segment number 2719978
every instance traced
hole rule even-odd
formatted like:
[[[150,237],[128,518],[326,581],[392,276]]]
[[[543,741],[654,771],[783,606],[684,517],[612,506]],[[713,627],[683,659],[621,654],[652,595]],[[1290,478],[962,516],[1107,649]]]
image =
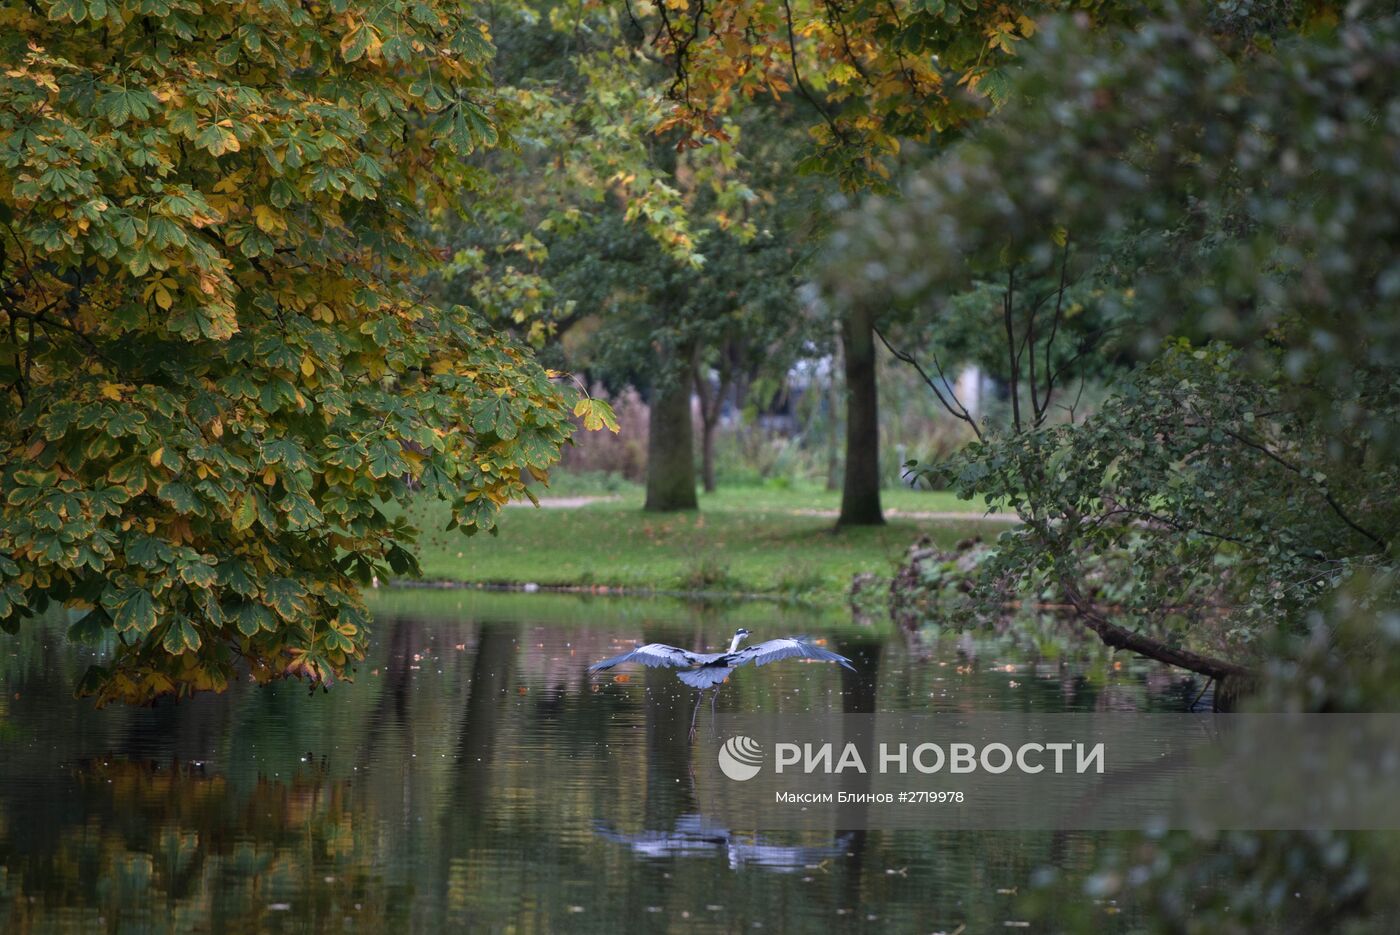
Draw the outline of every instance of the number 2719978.
[[[937,804],[952,803],[964,803],[965,795],[963,791],[940,790],[936,791],[921,790],[906,793],[900,797],[902,801],[913,803]]]

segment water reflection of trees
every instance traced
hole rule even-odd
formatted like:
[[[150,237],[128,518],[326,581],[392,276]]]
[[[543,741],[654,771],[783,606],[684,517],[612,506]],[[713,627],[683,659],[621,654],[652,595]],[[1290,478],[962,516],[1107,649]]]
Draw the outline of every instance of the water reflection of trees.
[[[42,845],[14,829],[0,836],[3,869],[0,884],[5,932],[172,931],[260,931],[340,929],[343,920],[377,931],[404,920],[407,901],[385,882],[377,863],[375,815],[350,795],[350,783],[330,780],[315,766],[288,782],[262,782],[246,793],[235,792],[226,780],[191,764],[104,760],[81,764],[57,778],[47,794],[73,802],[84,819],[52,829],[54,839]]]
[[[99,928],[252,931],[338,929],[348,916],[368,928],[519,928],[574,931],[656,927],[657,915],[718,926],[852,924],[873,913],[895,928],[953,929],[962,921],[1001,925],[999,886],[1014,887],[1040,863],[1086,861],[1093,848],[1082,835],[1055,844],[1049,836],[879,835],[815,838],[755,836],[740,828],[715,829],[691,781],[688,729],[694,694],[666,670],[625,673],[627,680],[590,682],[583,669],[619,641],[654,640],[698,647],[725,641],[734,624],[720,608],[693,615],[638,614],[628,623],[561,625],[506,615],[437,620],[381,613],[376,644],[352,688],[310,697],[294,684],[253,691],[240,684],[226,696],[148,710],[93,710],[69,697],[58,640],[33,640],[37,660],[12,659],[0,730],[0,771],[0,930],[21,932]],[[828,635],[861,671],[797,665],[742,671],[719,694],[721,711],[867,711],[930,706],[1063,707],[1063,675],[1055,669],[1009,675],[994,668],[1002,650],[975,644],[976,655],[917,662],[879,633],[852,628]],[[639,856],[652,843],[697,831],[712,844],[706,856]],[[1142,691],[1142,678],[1108,671],[1087,676],[1076,705],[1121,682]],[[67,768],[97,750],[113,757]],[[599,822],[618,837],[608,841],[594,830]],[[770,634],[805,629],[791,620]]]

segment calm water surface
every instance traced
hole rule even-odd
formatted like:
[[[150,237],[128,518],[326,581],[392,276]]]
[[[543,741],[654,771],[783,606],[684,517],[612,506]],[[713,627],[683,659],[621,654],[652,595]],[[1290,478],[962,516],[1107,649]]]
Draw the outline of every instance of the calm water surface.
[[[1018,916],[1018,895],[1045,866],[1085,873],[1106,839],[1088,834],[854,833],[816,838],[725,828],[707,816],[707,795],[691,778],[688,730],[694,696],[667,671],[632,671],[589,678],[585,666],[638,640],[717,648],[742,624],[759,639],[806,632],[854,659],[859,672],[795,663],[739,671],[719,695],[720,710],[775,711],[1185,709],[1201,687],[1152,668],[1117,668],[1095,647],[1068,645],[1051,627],[1033,636],[947,634],[917,654],[889,630],[852,625],[847,618],[755,605],[695,608],[676,602],[418,591],[378,595],[374,646],[356,681],[322,695],[290,683],[142,709],[95,709],[70,694],[92,652],[67,644],[58,620],[0,645],[0,932],[636,931],[1053,931],[1056,918]],[[1107,906],[1106,931],[1127,920]]]

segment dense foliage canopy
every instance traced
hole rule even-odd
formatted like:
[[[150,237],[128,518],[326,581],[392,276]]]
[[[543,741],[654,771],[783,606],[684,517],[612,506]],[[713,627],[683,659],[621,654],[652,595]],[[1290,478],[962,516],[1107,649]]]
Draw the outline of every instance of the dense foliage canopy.
[[[1069,20],[1046,23],[999,116],[908,180],[899,197],[874,201],[853,216],[835,248],[861,264],[863,286],[931,310],[953,335],[980,334],[999,350],[1012,404],[1007,423],[981,426],[981,439],[945,470],[959,490],[1017,509],[1027,524],[1000,544],[992,576],[1060,594],[1104,639],[1218,676],[1244,671],[1242,665],[1182,652],[1191,643],[1241,659],[1278,626],[1301,628],[1310,609],[1359,571],[1392,568],[1396,546],[1398,405],[1395,265],[1400,109],[1391,77],[1400,61],[1396,19],[1362,12],[1351,21],[1260,33],[1206,15],[1183,13],[1106,35]],[[1093,413],[1075,412],[1076,384],[1111,360],[1131,361]],[[939,362],[937,342],[909,358]],[[1104,603],[1117,605],[1121,627],[1105,619]]]
[[[84,640],[114,638],[112,655],[82,685],[103,700],[145,701],[162,694],[225,686],[241,659],[259,681],[294,673],[324,684],[346,671],[365,646],[365,617],[356,589],[376,574],[410,572],[413,531],[391,507],[412,486],[452,500],[454,523],[470,532],[491,528],[496,510],[550,464],[570,431],[566,398],[528,354],[461,308],[428,306],[407,285],[423,261],[411,232],[422,207],[455,203],[480,180],[461,157],[500,138],[487,67],[491,49],[482,24],[461,4],[442,2],[287,4],[277,0],[201,0],[153,5],[132,0],[42,0],[0,8],[5,73],[0,78],[0,440],[6,498],[0,509],[0,624],[10,631],[55,600],[81,614],[72,632]]]

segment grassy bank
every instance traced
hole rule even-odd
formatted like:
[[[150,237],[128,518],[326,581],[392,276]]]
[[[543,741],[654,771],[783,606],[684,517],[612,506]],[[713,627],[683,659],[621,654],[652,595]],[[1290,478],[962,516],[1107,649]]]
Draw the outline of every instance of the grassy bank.
[[[499,536],[468,539],[442,531],[447,513],[438,505],[425,503],[410,514],[424,533],[420,551],[425,578],[473,583],[598,586],[642,590],[768,595],[818,601],[838,601],[859,571],[888,575],[911,541],[924,532],[947,544],[969,535],[995,536],[1005,526],[978,520],[980,508],[942,493],[892,491],[886,501],[893,514],[887,526],[834,531],[832,515],[840,496],[820,489],[729,489],[703,496],[699,513],[643,514],[641,491],[628,485],[610,494],[613,498],[570,508],[511,507],[503,514]],[[958,513],[959,519],[920,517],[919,513]]]
[[[816,604],[732,599],[698,600],[687,597],[560,593],[547,591],[527,595],[475,589],[383,588],[368,593],[368,601],[377,621],[388,621],[400,615],[425,621],[434,619],[515,622],[525,626],[568,626],[616,628],[657,626],[685,632],[704,632],[711,627],[726,635],[742,624],[758,632],[775,632],[868,635],[882,633],[892,625],[887,615],[875,615],[869,621],[856,621],[844,604],[830,601]]]

